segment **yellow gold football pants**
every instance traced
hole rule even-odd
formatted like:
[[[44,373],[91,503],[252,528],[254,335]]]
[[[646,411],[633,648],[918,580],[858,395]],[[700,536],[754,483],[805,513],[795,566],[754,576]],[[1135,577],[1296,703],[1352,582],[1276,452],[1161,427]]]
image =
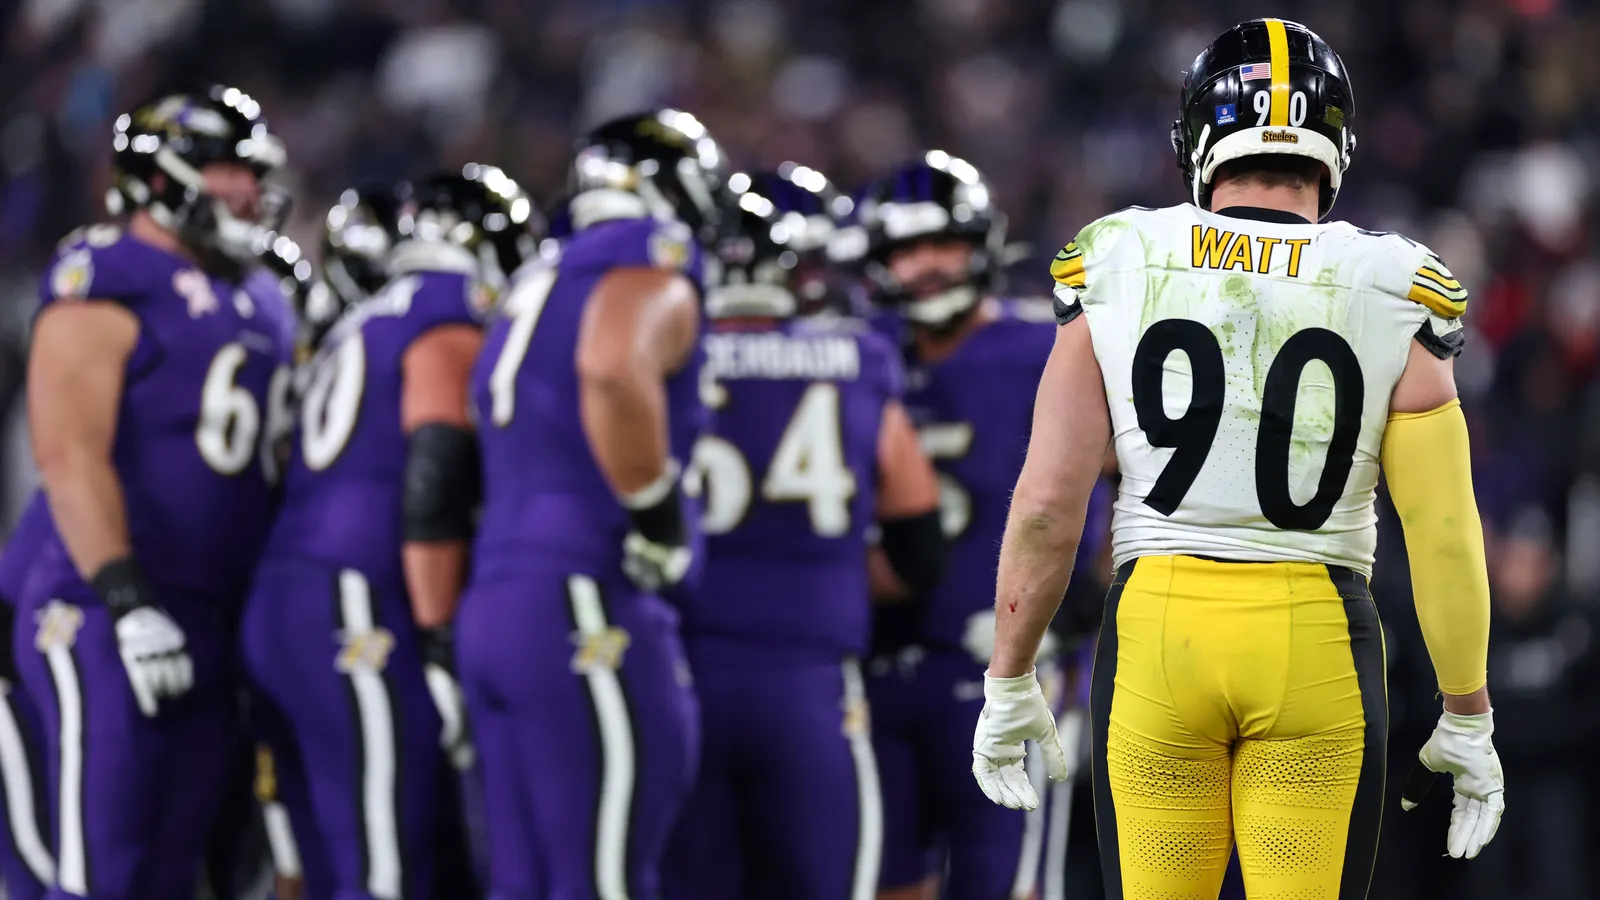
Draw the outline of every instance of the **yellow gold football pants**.
[[[1364,577],[1347,569],[1306,563],[1231,563],[1188,557],[1143,557],[1120,567],[1109,594],[1094,664],[1091,704],[1095,811],[1107,900],[1216,900],[1236,840],[1249,900],[1361,900],[1367,896],[1377,844],[1384,791],[1387,713],[1383,635]]]

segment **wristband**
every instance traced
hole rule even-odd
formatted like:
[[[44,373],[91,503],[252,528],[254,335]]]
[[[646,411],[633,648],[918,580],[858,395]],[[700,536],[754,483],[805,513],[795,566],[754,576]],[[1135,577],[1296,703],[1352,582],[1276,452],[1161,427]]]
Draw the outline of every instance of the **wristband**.
[[[154,605],[152,599],[153,592],[134,556],[129,555],[107,562],[91,579],[90,586],[102,599],[113,616],[118,618],[138,608]]]
[[[420,629],[421,651],[425,663],[436,665],[453,674],[455,669],[453,623],[447,623],[436,627]]]
[[[985,673],[984,690],[985,698],[989,700],[1008,700],[1023,699],[1034,693],[1042,693],[1037,681],[1036,667],[1019,676],[998,677]]]
[[[1492,736],[1494,729],[1492,709],[1488,713],[1469,715],[1452,713],[1446,710],[1442,713],[1441,724],[1449,726],[1447,730],[1458,734]]]
[[[682,545],[685,540],[685,527],[681,504],[681,494],[679,482],[679,467],[676,461],[669,459],[663,473],[654,483],[621,499],[622,505],[627,509],[634,530],[649,541],[664,545]]]
[[[647,486],[620,498],[621,504],[631,512],[655,507],[677,490],[681,468],[677,461],[669,457],[664,463],[662,474]]]

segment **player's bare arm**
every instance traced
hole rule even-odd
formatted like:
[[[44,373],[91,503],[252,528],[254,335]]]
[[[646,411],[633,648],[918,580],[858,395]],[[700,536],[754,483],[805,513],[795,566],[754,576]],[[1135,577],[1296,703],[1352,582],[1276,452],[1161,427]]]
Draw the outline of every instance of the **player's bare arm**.
[[[943,574],[945,545],[938,508],[939,486],[934,467],[922,450],[909,415],[899,401],[892,400],[885,405],[880,426],[877,457],[880,480],[877,495],[877,515],[883,539],[869,559],[869,575],[874,595],[889,599],[903,599],[936,586]]]
[[[449,623],[464,580],[479,482],[477,450],[466,408],[471,370],[483,339],[478,328],[461,324],[437,327],[417,339],[405,353],[403,364],[402,426],[410,441],[405,486],[406,539],[402,552],[406,580],[415,619],[421,628],[435,628]]]
[[[936,511],[939,497],[937,476],[931,462],[921,449],[915,429],[907,412],[899,401],[891,400],[885,404],[880,427],[877,454],[880,477],[876,508],[879,520],[884,521],[926,514]]]
[[[34,457],[42,478],[51,510],[74,564],[87,581],[108,563],[131,555],[123,493],[112,460],[126,362],[136,344],[139,332],[138,317],[119,305],[104,301],[52,304],[40,314],[35,324],[27,380],[29,425]]]
[[[996,643],[988,672],[999,679],[1025,675],[1033,669],[1036,652],[1070,579],[1090,495],[1111,438],[1109,416],[1100,369],[1093,352],[1088,324],[1082,316],[1060,328],[1037,393],[1029,448],[1012,499],[998,567],[996,611]]]
[[[676,272],[645,268],[628,268],[611,271],[595,286],[583,314],[575,360],[580,384],[580,404],[583,427],[599,467],[617,496],[630,497],[660,481],[669,464],[667,406],[664,377],[684,365],[698,335],[698,296],[688,279]]]
[[[483,341],[481,331],[472,324],[450,324],[434,328],[415,339],[402,358],[403,379],[401,424],[409,442],[403,490],[403,528],[402,563],[414,619],[418,625],[425,661],[424,676],[442,720],[441,744],[459,771],[471,766],[475,755],[467,736],[461,693],[456,680],[453,623],[456,606],[465,581],[476,508],[481,496],[480,461],[466,406],[472,367]]]

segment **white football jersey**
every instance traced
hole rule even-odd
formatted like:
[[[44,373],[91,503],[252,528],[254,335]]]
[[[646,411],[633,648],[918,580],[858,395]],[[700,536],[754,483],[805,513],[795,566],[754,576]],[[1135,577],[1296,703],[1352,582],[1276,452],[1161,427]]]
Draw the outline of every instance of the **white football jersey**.
[[[1317,562],[1345,566],[1370,576],[1376,539],[1375,490],[1390,398],[1414,339],[1442,358],[1459,352],[1467,293],[1432,251],[1398,234],[1367,232],[1343,222],[1317,225],[1271,210],[1236,210],[1224,217],[1187,204],[1159,210],[1132,208],[1092,222],[1053,261],[1058,317],[1064,322],[1079,313],[1086,317],[1105,384],[1122,484],[1113,519],[1113,550],[1117,565],[1138,556],[1181,554],[1237,560]]]

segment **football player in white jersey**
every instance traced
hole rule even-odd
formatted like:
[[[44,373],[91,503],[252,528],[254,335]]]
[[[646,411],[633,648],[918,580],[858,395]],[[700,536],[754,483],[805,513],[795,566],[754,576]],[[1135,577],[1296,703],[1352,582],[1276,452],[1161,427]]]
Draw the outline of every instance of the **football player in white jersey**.
[[[1332,206],[1353,148],[1353,99],[1342,61],[1319,37],[1296,23],[1261,18],[1232,27],[1199,55],[1187,75],[1173,138],[1193,203],[1159,210],[1132,208],[1091,223],[1054,260],[1058,337],[1038,390],[1031,443],[1012,503],[998,569],[996,641],[974,743],[974,772],[985,794],[1002,805],[1030,808],[1038,801],[1021,768],[1026,739],[1059,754],[1054,726],[1033,673],[1035,649],[1067,582],[1089,492],[1107,442],[1113,442],[1122,478],[1112,531],[1117,575],[1105,610],[1092,687],[1093,780],[1107,898],[1215,899],[1235,837],[1249,896],[1364,898],[1371,878],[1384,790],[1387,717],[1382,632],[1367,586],[1376,540],[1375,490],[1381,465],[1405,531],[1419,619],[1444,697],[1440,724],[1419,755],[1423,767],[1454,776],[1455,804],[1447,845],[1452,857],[1474,857],[1493,836],[1504,806],[1485,676],[1489,611],[1483,543],[1453,372],[1468,294],[1433,252],[1405,237],[1321,221]]]

